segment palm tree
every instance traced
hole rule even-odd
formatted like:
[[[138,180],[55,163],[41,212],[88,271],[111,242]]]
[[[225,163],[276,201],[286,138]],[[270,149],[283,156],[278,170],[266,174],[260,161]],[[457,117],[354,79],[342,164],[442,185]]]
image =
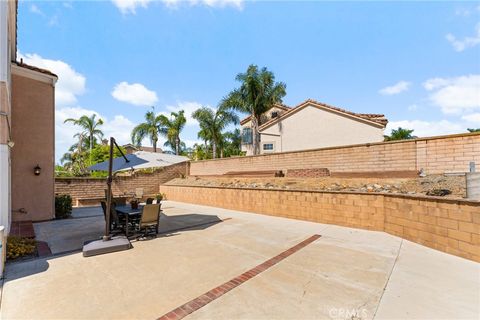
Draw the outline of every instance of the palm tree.
[[[224,156],[228,157],[233,156],[237,156],[242,154],[241,147],[241,134],[240,129],[236,128],[235,127],[234,131],[230,131],[223,134],[223,144],[222,149],[224,152]]]
[[[397,129],[392,129],[390,136],[385,136],[385,141],[394,141],[399,140],[414,139],[417,137],[412,135],[412,134],[414,130],[405,129],[400,127]]]
[[[239,120],[237,115],[231,110],[226,109],[221,107],[216,110],[207,107],[203,107],[196,110],[191,116],[198,121],[201,129],[198,135],[198,137],[211,142],[212,146],[212,157],[215,159],[217,156],[217,149],[222,143],[223,139],[222,132],[230,123],[237,124]],[[223,158],[223,148],[220,152]]]
[[[156,152],[157,150],[157,145],[158,139],[163,127],[162,128],[163,119],[164,115],[155,115],[154,109],[152,107],[152,111],[147,112],[145,115],[145,122],[138,125],[132,130],[131,137],[133,144],[139,146],[144,138],[148,137],[153,145],[153,151]]]
[[[164,147],[171,149],[169,151],[167,148],[167,150],[163,152],[171,154],[176,154],[176,150],[175,152],[176,146],[175,141],[170,141],[166,140],[165,144],[164,142]],[[178,155],[183,155],[187,150],[186,144],[182,141],[180,141],[178,148]]]
[[[275,77],[273,73],[265,68],[260,69],[255,65],[250,65],[245,73],[241,73],[236,76],[236,80],[242,83],[240,88],[234,90],[227,95],[222,101],[221,106],[224,108],[228,108],[251,114],[251,124],[253,136],[253,148],[255,156],[260,153],[259,144],[259,135],[258,130],[261,115],[276,104],[281,103],[283,98],[286,94],[286,84],[282,82],[275,82]]]
[[[78,144],[73,144],[69,149],[62,157],[60,161],[63,166],[65,170],[74,176],[84,176],[87,172],[87,165],[84,158],[85,154],[82,151],[82,143],[85,147],[85,141],[82,141],[82,135],[80,135],[80,139]]]
[[[83,135],[89,137],[89,146],[90,154],[95,142],[95,137],[102,138],[104,134],[99,127],[104,123],[102,119],[96,120],[96,114],[93,114],[89,117],[84,115],[77,119],[71,118],[65,119],[64,123],[72,122],[75,125],[81,127],[84,131],[78,135],[81,139]]]
[[[180,134],[184,127],[186,123],[186,119],[184,114],[184,110],[177,112],[171,112],[171,116],[170,119],[163,115],[159,115],[160,123],[161,124],[160,129],[160,133],[167,138],[166,146],[171,146],[177,156],[180,154],[181,145]]]

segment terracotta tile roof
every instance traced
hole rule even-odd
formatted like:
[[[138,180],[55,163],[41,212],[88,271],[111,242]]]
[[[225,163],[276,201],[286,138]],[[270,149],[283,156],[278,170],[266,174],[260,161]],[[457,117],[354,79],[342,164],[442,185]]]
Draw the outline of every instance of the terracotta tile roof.
[[[298,111],[308,105],[314,105],[351,116],[362,119],[382,125],[384,127],[387,125],[388,121],[383,114],[372,114],[356,113],[337,107],[322,103],[312,99],[308,99],[295,107],[284,113],[280,116],[276,118],[271,119],[260,126],[259,130],[261,130],[294,113]]]
[[[275,104],[272,108],[274,107],[282,109],[288,112],[288,111],[292,109],[292,108],[286,105],[282,104]],[[251,115],[248,116],[240,121],[241,126],[242,125],[247,122],[250,121],[251,117]]]
[[[345,109],[333,106],[323,103],[317,101],[312,99],[307,100],[301,104],[299,106],[310,103],[319,105],[324,107],[330,109],[361,118],[375,122],[385,125],[389,122],[388,121],[383,114],[374,114],[356,113],[349,111]]]
[[[50,71],[48,70],[33,66],[26,64],[22,61],[24,60],[22,58],[20,62],[12,62],[16,65],[20,67],[35,71],[52,76],[59,78],[58,77],[58,76]]]

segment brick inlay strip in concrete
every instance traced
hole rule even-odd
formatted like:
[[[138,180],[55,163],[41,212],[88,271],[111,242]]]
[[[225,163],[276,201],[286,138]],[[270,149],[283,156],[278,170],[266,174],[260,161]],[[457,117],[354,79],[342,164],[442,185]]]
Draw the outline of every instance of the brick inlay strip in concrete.
[[[159,317],[158,320],[178,320],[183,318],[199,309],[220,297],[226,293],[261,273],[298,251],[320,238],[320,235],[315,234],[287,250],[255,267],[213,289],[194,299]]]

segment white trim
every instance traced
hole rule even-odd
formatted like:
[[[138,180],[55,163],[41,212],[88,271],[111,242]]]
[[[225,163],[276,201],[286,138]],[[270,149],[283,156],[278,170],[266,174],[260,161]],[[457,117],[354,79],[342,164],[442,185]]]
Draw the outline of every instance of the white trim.
[[[16,65],[16,64],[12,63],[11,65],[12,69],[12,74],[25,77],[46,83],[52,84],[52,86],[55,86],[55,84],[58,78],[55,76],[30,69]]]
[[[10,163],[10,151],[8,145],[1,144],[0,147],[0,226],[4,226],[8,235],[8,233],[10,227],[11,215],[11,192]]]
[[[276,148],[275,142],[273,141],[263,141],[265,142],[261,142],[261,149],[262,153],[270,153],[275,152]],[[267,144],[272,145],[272,149],[264,149],[264,146]]]

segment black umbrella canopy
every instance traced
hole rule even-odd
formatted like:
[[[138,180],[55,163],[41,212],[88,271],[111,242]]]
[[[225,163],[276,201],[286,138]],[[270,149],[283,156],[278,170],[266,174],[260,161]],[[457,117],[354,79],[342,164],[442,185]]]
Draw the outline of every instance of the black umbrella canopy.
[[[137,166],[148,163],[148,160],[141,158],[135,154],[129,154],[125,156],[128,160],[128,163],[124,157],[113,158],[112,171],[119,171],[131,169],[135,169]],[[102,162],[89,167],[89,170],[94,171],[109,171],[109,160]]]
[[[142,151],[138,151],[134,153],[126,155],[126,160],[124,157],[114,158],[113,163],[112,172],[134,169],[141,169],[163,167],[172,165],[178,163],[189,161],[187,157],[168,154],[162,153],[158,153]],[[93,171],[108,171],[109,161],[107,161],[93,165],[89,169]]]

